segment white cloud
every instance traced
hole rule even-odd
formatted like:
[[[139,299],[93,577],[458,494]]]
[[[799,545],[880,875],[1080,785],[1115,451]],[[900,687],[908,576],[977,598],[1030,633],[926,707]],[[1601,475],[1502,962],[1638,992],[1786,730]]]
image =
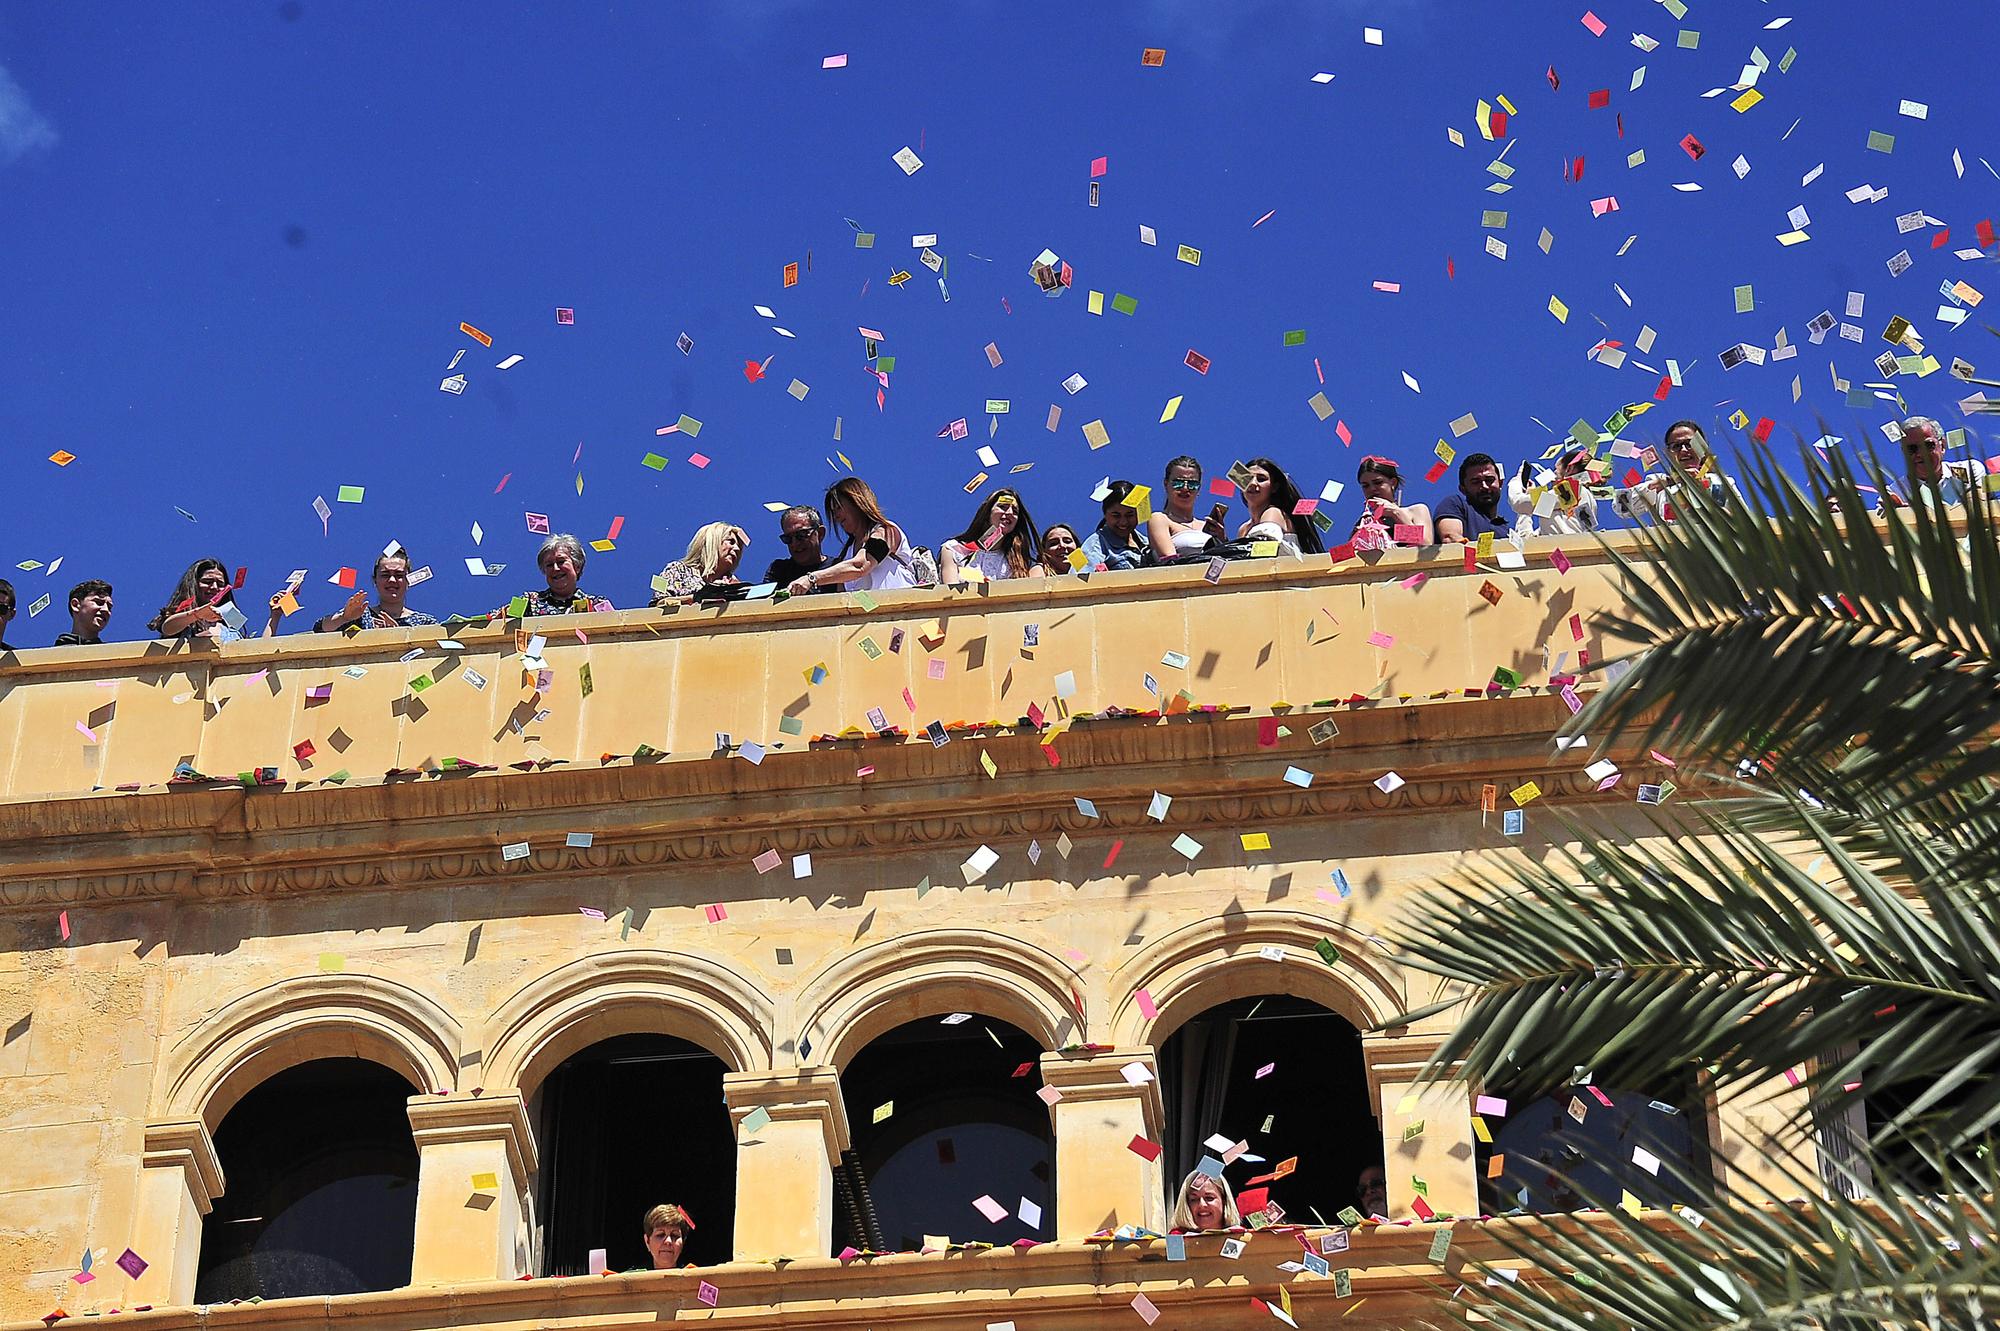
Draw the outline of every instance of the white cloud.
[[[26,93],[4,68],[0,66],[0,165],[11,163],[31,151],[52,148],[58,139],[55,130],[31,105]]]

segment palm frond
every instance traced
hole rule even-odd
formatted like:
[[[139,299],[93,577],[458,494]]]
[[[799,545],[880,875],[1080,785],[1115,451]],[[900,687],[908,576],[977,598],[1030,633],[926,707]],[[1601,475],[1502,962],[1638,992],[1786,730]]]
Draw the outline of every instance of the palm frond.
[[[1697,1329],[1940,1327],[1984,1326],[1984,1308],[2000,1299],[2000,1246],[1995,1245],[2000,1169],[1991,1151],[1938,1158],[1931,1163],[1955,1194],[1947,1199],[1924,1195],[1912,1181],[1894,1177],[1854,1201],[1839,1193],[1802,1206],[1761,1187],[1732,1206],[1630,1213],[1611,1203],[1598,1214],[1535,1222],[1491,1223],[1484,1228],[1516,1261],[1478,1264],[1467,1276],[1455,1311],[1497,1331],[1600,1331],[1607,1325],[1647,1331],[1693,1331]],[[1764,1156],[1793,1195],[1810,1195],[1818,1180],[1800,1175],[1781,1151]]]
[[[1473,870],[1466,882],[1436,890],[1394,935],[1405,964],[1440,977],[1448,997],[1388,1022],[1399,1025],[1455,1009],[1457,1024],[1432,1060],[1433,1071],[1462,1062],[1464,1076],[1526,1096],[1554,1093],[1582,1066],[1613,1084],[1643,1084],[1670,1068],[1710,1067],[1724,1097],[1790,1074],[1805,1081],[1815,1107],[1836,1107],[1852,1099],[1852,1088],[1920,1087],[1919,1103],[1886,1127],[1891,1132],[1916,1124],[1935,1103],[1950,1098],[1961,1138],[2000,1126],[2000,976],[1993,965],[2000,910],[1992,895],[1933,880],[1916,892],[1891,881],[1800,806],[1787,839],[1737,828],[1726,805],[1653,820],[1657,838],[1635,844],[1607,839],[1564,819],[1577,848],[1560,850],[1543,862]],[[1828,881],[1807,871],[1816,860]]]
[[[2000,723],[2000,547],[1987,504],[1966,504],[1964,539],[1925,502],[1873,520],[1849,463],[1835,452],[1823,468],[1809,458],[1808,489],[1783,473],[1765,447],[1756,444],[1744,504],[1723,507],[1695,488],[1679,522],[1639,529],[1635,555],[1612,552],[1629,596],[1625,612],[1600,616],[1600,628],[1637,648],[1635,668],[1624,669],[1571,724],[1572,733],[1618,732],[1643,725],[1649,745],[1689,747],[1722,757],[1771,755],[1778,763],[1839,754],[1846,780],[1879,788],[1924,776],[1931,786],[1953,787],[2000,773],[2000,754],[1985,739]]]

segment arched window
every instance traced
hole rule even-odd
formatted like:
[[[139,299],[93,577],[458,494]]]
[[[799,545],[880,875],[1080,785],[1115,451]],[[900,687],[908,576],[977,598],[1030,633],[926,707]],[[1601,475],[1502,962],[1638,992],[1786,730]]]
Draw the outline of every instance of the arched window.
[[[1047,1240],[1053,1236],[1053,1137],[1047,1105],[1039,1098],[1041,1045],[1016,1027],[983,1015],[955,1014],[908,1023],[879,1036],[854,1056],[840,1077],[853,1146],[833,1246],[899,1252],[921,1248],[926,1235],[1004,1244],[1023,1238]],[[1005,1213],[995,1221],[977,1205],[981,1200]]]
[[[349,1294],[399,1288],[411,1278],[419,1160],[406,1107],[413,1088],[394,1072],[362,1059],[324,1059],[296,1065],[269,1078],[240,1098],[213,1134],[227,1189],[204,1220],[195,1298],[203,1304],[237,1299]]]
[[[1497,1111],[1493,1100],[1506,1100],[1507,1114],[1482,1114],[1491,1141],[1476,1144],[1482,1208],[1490,1214],[1567,1212],[1595,1205],[1618,1206],[1628,1193],[1650,1208],[1704,1202],[1712,1184],[1705,1099],[1692,1072],[1647,1091],[1577,1085],[1558,1095],[1520,1103],[1493,1089],[1474,1105]]]
[[[627,1034],[606,1039],[567,1058],[541,1082],[531,1105],[539,1154],[538,1211],[542,1221],[542,1273],[553,1276],[587,1273],[591,1250],[603,1248],[610,1271],[650,1267],[641,1229],[645,1212],[662,1201],[681,1205],[695,1224],[682,1252],[682,1262],[705,1266],[725,1262],[732,1257],[735,1196],[735,1144],[722,1089],[725,1066],[719,1058],[687,1040],[659,1034]]]
[[[1364,1166],[1382,1162],[1380,1131],[1369,1097],[1359,1032],[1340,1015],[1300,997],[1272,995],[1236,999],[1205,1011],[1176,1028],[1159,1049],[1158,1064],[1166,1123],[1166,1176],[1170,1216],[1182,1180],[1205,1156],[1226,1161],[1225,1177],[1237,1194],[1264,1189],[1292,1221],[1333,1223],[1337,1210],[1355,1202],[1355,1178]],[[1233,1160],[1209,1138],[1248,1143],[1248,1150]],[[1297,1165],[1281,1178],[1253,1182],[1295,1159]]]

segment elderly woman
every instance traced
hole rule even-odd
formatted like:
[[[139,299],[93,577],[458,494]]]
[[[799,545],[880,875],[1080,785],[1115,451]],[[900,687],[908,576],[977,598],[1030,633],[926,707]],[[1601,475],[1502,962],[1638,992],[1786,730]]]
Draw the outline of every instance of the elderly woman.
[[[1679,516],[1672,501],[1686,487],[1703,486],[1723,508],[1743,501],[1734,479],[1721,473],[1714,453],[1700,427],[1693,420],[1681,420],[1669,427],[1664,438],[1664,450],[1669,464],[1666,472],[1614,493],[1614,508],[1619,516],[1634,521],[1674,522]]]
[[[522,597],[526,602],[525,617],[608,611],[614,608],[609,601],[582,591],[578,586],[587,558],[583,545],[576,536],[566,533],[549,535],[539,548],[537,562],[546,583],[545,589],[531,590]],[[505,616],[509,609],[503,606],[496,616]]]
[[[1181,1186],[1170,1223],[1171,1230],[1180,1232],[1223,1229],[1241,1227],[1242,1221],[1233,1194],[1226,1180],[1209,1176],[1197,1170],[1188,1175]]]
[[[251,637],[246,616],[233,604],[233,587],[228,572],[222,562],[203,558],[192,563],[182,576],[167,604],[149,622],[147,628],[162,638],[184,641],[207,640],[221,644]],[[282,613],[273,605],[262,636],[272,636]]]
[[[680,1266],[687,1231],[692,1225],[683,1209],[678,1204],[662,1203],[649,1209],[643,1220],[643,1236],[654,1270],[670,1270]]]
[[[743,528],[717,520],[698,529],[689,543],[684,558],[668,563],[654,581],[653,607],[660,607],[690,601],[706,586],[741,584],[736,572],[751,540]]]
[[[991,581],[1044,576],[1039,539],[1025,503],[1017,492],[1004,488],[996,491],[979,507],[967,529],[942,545],[941,580],[946,583],[963,583],[981,579]]]

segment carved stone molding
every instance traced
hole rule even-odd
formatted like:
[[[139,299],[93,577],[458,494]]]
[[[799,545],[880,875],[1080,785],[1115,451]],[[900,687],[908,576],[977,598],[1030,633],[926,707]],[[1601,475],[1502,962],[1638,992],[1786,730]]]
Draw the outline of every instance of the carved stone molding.
[[[433,1098],[414,1097],[407,1103],[412,1135],[420,1151],[429,1144],[500,1141],[504,1144],[515,1189],[525,1192],[539,1162],[530,1119],[521,1096],[513,1093],[489,1093],[476,1096],[463,1094]]]
[[[224,1193],[225,1179],[212,1137],[206,1125],[198,1120],[150,1123],[145,1129],[142,1165],[144,1169],[178,1169],[200,1215],[208,1215],[215,1199]]]
[[[0,872],[0,909],[185,898],[224,899],[492,883],[744,863],[767,849],[828,859],[1071,836],[1164,833],[1478,810],[1486,784],[1505,791],[1532,779],[1549,803],[1631,800],[1629,783],[1605,795],[1584,775],[1580,755],[1553,760],[1546,741],[1564,714],[1556,699],[1536,695],[1433,706],[1340,711],[1341,742],[1308,751],[1259,749],[1254,717],[1218,715],[1100,722],[1068,732],[1062,769],[1050,773],[1034,736],[1010,733],[946,748],[837,742],[808,753],[772,757],[760,769],[726,759],[482,776],[401,786],[256,794],[232,789],[83,802],[92,832],[20,841],[22,856]],[[857,817],[839,789],[851,785],[853,756],[863,752],[877,765],[869,817]],[[558,833],[583,816],[601,829],[588,849],[567,848]],[[526,859],[505,861],[495,819],[534,845]],[[1324,768],[1307,790],[1283,782],[1283,769],[1303,760]],[[1156,783],[1175,797],[1164,825],[1145,814]],[[977,775],[979,752],[995,756],[1003,771],[998,783]],[[1393,767],[1406,783],[1387,794],[1372,783]],[[1088,795],[1102,816],[1086,820],[1075,809],[1073,794]],[[1644,753],[1613,751],[1612,757],[1639,767]],[[1286,719],[1299,731],[1317,714]]]

